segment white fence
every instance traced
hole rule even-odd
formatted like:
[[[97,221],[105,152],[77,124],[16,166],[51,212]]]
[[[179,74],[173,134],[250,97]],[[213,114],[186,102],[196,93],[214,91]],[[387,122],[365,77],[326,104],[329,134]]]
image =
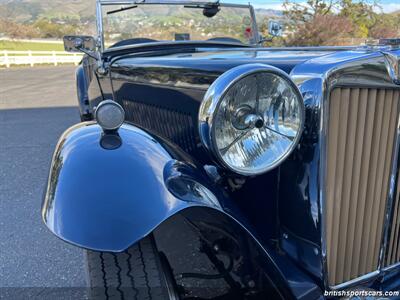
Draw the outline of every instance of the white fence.
[[[80,62],[82,58],[82,54],[78,53],[70,53],[62,51],[18,51],[0,50],[0,67],[4,66],[8,68],[12,65],[29,65],[32,67],[38,64],[51,64],[55,66],[66,63],[71,63],[76,65]]]

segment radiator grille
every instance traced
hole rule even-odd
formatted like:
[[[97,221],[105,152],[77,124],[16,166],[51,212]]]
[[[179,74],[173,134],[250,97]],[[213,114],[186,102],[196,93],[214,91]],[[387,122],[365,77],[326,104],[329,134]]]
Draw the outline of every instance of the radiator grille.
[[[336,285],[364,275],[377,269],[382,238],[386,203],[388,192],[399,101],[399,91],[380,89],[348,88],[337,88],[331,91],[329,103],[329,115],[327,136],[326,194],[325,211],[326,219],[327,261],[330,285]],[[397,255],[392,261],[399,261]]]
[[[194,122],[190,114],[150,104],[140,103],[142,102],[124,100],[123,104],[126,114],[126,118],[127,120],[177,144],[184,150],[189,153],[191,153],[197,149],[196,136],[197,138]]]
[[[394,264],[400,261],[400,202],[400,176],[397,182],[397,191],[393,206],[393,212],[391,222],[389,237],[385,261],[385,265],[386,267]]]

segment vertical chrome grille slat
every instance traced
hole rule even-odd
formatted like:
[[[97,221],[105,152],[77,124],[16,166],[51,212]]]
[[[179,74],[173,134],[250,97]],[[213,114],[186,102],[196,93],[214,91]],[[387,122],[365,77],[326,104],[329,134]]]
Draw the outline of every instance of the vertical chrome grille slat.
[[[371,164],[369,163],[371,154],[371,150],[374,142],[373,139],[373,134],[370,133],[375,129],[373,125],[376,118],[376,104],[375,99],[376,91],[372,91],[365,89],[366,94],[367,108],[368,106],[366,120],[367,126],[364,133],[358,132],[358,134],[366,134],[367,142],[365,145],[366,147],[363,158],[364,158],[363,163],[361,169],[361,176],[368,179],[368,175],[371,170]],[[361,256],[359,254],[362,248],[362,229],[364,225],[366,204],[366,201],[357,201],[359,210],[357,211],[362,211],[363,213],[356,216],[357,220],[355,240],[356,241],[355,248],[353,251],[354,264],[353,275],[351,278],[357,277],[362,271],[360,271]],[[356,199],[366,199],[368,195],[368,180],[362,180],[361,190],[362,194],[360,198]]]
[[[361,165],[363,153],[365,139],[364,134],[359,134],[355,136],[354,157],[354,166],[352,172],[351,190],[350,199],[357,199],[359,191]],[[349,246],[354,241],[355,235],[355,227],[357,207],[357,201],[351,201],[350,205],[349,214],[349,222],[348,231],[346,239],[346,245],[345,264],[344,262],[345,270],[344,277],[349,278],[353,275],[351,274],[352,266],[352,254],[351,249]],[[360,132],[362,128],[364,128],[366,121],[367,102],[366,100],[367,94],[365,89],[363,90],[357,89],[354,91],[358,91],[357,108],[357,119],[356,132]]]
[[[328,159],[327,166],[328,170],[332,170],[332,176],[328,177],[327,175],[327,187],[326,192],[328,199],[334,198],[335,189],[334,191],[334,180],[336,177],[336,168],[337,164],[335,163],[337,159],[336,155],[337,151],[335,151],[329,155],[331,155],[330,159]],[[334,244],[333,230],[326,230],[327,238],[327,246],[329,253],[330,259],[328,259],[328,269],[331,270],[330,275],[331,279],[335,277],[335,263],[334,252],[332,253],[333,244]],[[330,124],[331,133],[329,142],[328,147],[337,148],[338,142],[339,122],[335,122],[332,124]],[[327,201],[326,218],[327,228],[331,228],[334,217],[334,201]],[[339,119],[339,105],[330,108],[330,118],[337,120]],[[332,98],[336,98],[340,99],[341,91],[340,89],[335,89],[332,93]]]
[[[354,158],[354,142],[356,134],[356,122],[353,122],[353,118],[356,121],[357,115],[358,97],[353,101],[349,101],[347,117],[347,129],[349,134],[346,137],[346,144],[344,166],[344,174],[352,173],[351,163]],[[339,220],[339,232],[343,233],[343,237],[339,239],[338,253],[345,253],[346,251],[347,229],[350,203],[351,183],[352,180],[343,180],[342,207],[340,216]],[[337,277],[341,278],[344,276],[345,266],[345,260],[346,254],[338,257],[337,265],[338,265]],[[358,94],[358,89],[346,89],[342,99],[353,98],[354,93]]]
[[[335,198],[342,199],[343,195],[344,175],[345,160],[346,146],[346,135],[341,135],[340,132],[346,131],[348,119],[349,103],[346,99],[348,99],[349,89],[343,89],[341,93],[339,116],[339,126],[337,152],[337,159],[336,163],[337,173],[336,171],[337,176],[338,184],[335,189]],[[335,201],[334,208],[334,220],[337,220],[333,224],[333,236],[334,240],[339,241],[336,243],[336,247],[339,245],[340,230],[340,218],[342,214],[342,203],[338,201]],[[338,249],[336,248],[334,254],[334,258],[336,262],[335,274],[335,278],[338,278],[341,266],[338,261]]]
[[[399,238],[400,232],[399,234],[400,226],[400,220],[399,222],[400,216],[400,210],[399,197],[397,197],[397,201],[398,205],[397,209],[397,213],[395,217],[397,221],[398,222],[393,222],[395,225],[395,230],[393,246],[393,255],[390,264],[394,264],[399,258],[400,251],[399,250]]]
[[[392,228],[390,236],[389,247],[389,251],[386,263],[386,265],[394,263],[393,262],[393,256],[396,232],[397,232],[397,227],[395,222],[392,223]],[[394,215],[393,213],[394,218],[398,217],[399,203],[398,199],[399,193],[399,189],[397,192],[395,205],[394,208]]]
[[[390,150],[394,148],[395,136],[390,136],[389,133],[396,133],[397,116],[398,108],[398,102],[394,97],[393,91],[387,90],[389,100],[391,97],[391,106],[388,106],[388,112],[384,114],[387,115],[388,128],[384,132],[383,142],[387,143],[386,147],[386,151],[384,161],[384,170],[383,175],[391,172],[393,152]],[[379,257],[380,248],[382,241],[383,229],[376,226],[375,237],[375,252],[373,253],[373,257]],[[377,224],[382,224],[384,219],[385,213],[386,201],[379,201],[379,213]],[[389,185],[385,185],[384,177],[382,175],[381,180],[381,190],[380,199],[386,198],[389,192]]]
[[[396,130],[399,100],[398,91],[379,89],[353,88],[336,88],[331,91],[329,102],[329,113],[327,137],[327,154],[325,222],[327,242],[327,262],[329,277],[329,284],[333,286],[346,282],[377,270],[379,263],[379,256],[383,234],[383,226],[392,165],[391,160],[394,149],[394,138]],[[398,262],[398,238],[400,224],[396,223],[392,227],[392,236],[390,240],[389,255],[387,260]],[[398,219],[399,209],[398,204],[394,219]],[[397,194],[396,205],[399,202]]]
[[[371,232],[373,225],[371,221],[373,217],[375,197],[374,199],[376,185],[377,171],[379,164],[378,159],[382,154],[380,143],[383,116],[384,102],[378,100],[378,92],[375,97],[376,104],[375,109],[374,126],[372,135],[372,148],[370,160],[371,172],[368,172],[366,202],[364,214],[364,221],[362,227],[363,246],[360,250],[360,261],[358,272],[361,274],[367,274],[375,269],[370,265],[374,262],[368,259],[368,253],[371,248]],[[361,252],[364,252],[362,256]]]
[[[388,251],[387,255],[385,259],[385,266],[389,266],[394,264],[400,261],[400,236],[399,238],[400,232],[400,175],[397,180],[397,189],[393,205],[393,211],[391,223],[391,229],[389,235],[388,247]],[[394,98],[400,98],[400,92],[396,91],[394,94]]]
[[[384,212],[379,211],[379,202],[386,202],[386,197],[381,197],[379,194],[381,187],[379,183],[381,178],[385,177],[386,185],[388,185],[389,173],[383,174],[385,161],[384,159],[385,149],[385,141],[383,137],[385,133],[387,120],[389,119],[387,113],[387,108],[391,106],[391,99],[386,99],[385,90],[379,90],[377,93],[376,99],[378,107],[378,114],[376,122],[377,126],[375,132],[375,137],[376,151],[373,151],[373,163],[372,168],[373,172],[370,172],[371,178],[371,188],[368,194],[369,200],[368,204],[370,209],[367,214],[366,223],[363,227],[364,228],[363,237],[367,240],[366,244],[367,246],[365,250],[366,254],[362,256],[365,260],[365,262],[363,261],[364,270],[362,272],[367,273],[377,269],[378,262],[378,257],[373,257],[373,252],[375,252],[375,233],[378,226],[377,221],[380,214]],[[380,226],[381,230],[384,226]]]

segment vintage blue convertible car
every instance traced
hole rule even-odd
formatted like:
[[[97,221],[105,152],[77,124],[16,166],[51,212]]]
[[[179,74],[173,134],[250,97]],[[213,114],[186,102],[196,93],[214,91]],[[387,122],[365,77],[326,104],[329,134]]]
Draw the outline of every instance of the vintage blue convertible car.
[[[61,137],[55,149],[42,208],[43,221],[52,232],[65,241],[86,249],[91,298],[108,299],[318,299],[326,297],[349,298],[353,296],[398,296],[400,284],[400,179],[399,174],[400,40],[382,40],[380,44],[355,47],[272,48],[262,46],[265,40],[259,35],[253,6],[208,2],[165,2],[97,0],[97,36],[65,36],[65,50],[86,52],[76,72],[77,93],[82,122],[68,129]],[[189,16],[178,25],[161,17],[175,12]],[[272,22],[269,29],[272,35],[279,34],[280,26]],[[154,24],[160,19],[164,22],[160,28]]]

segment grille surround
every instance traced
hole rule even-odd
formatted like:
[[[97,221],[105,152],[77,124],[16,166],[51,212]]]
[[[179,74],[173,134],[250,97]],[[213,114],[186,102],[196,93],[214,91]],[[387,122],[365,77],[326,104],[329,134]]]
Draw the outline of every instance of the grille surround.
[[[391,242],[389,230],[396,237],[395,231],[389,229],[394,226],[388,226],[392,221],[392,216],[398,216],[399,209],[390,215],[391,210],[399,200],[399,193],[393,204],[392,201],[394,188],[393,187],[393,180],[396,176],[398,168],[397,164],[398,148],[398,136],[400,96],[399,89],[369,88],[334,87],[329,91],[326,103],[324,103],[323,115],[325,128],[325,158],[323,155],[323,160],[328,165],[323,169],[322,186],[328,185],[328,180],[332,181],[328,174],[329,168],[327,159],[329,159],[329,131],[332,120],[331,101],[339,96],[332,94],[341,89],[346,91],[348,99],[352,90],[376,90],[375,99],[379,98],[380,93],[386,93],[386,91],[392,91],[392,105],[395,105],[395,109],[391,110],[391,117],[395,119],[390,122],[391,128],[391,134],[393,143],[392,147],[392,151],[387,151],[386,156],[391,161],[391,165],[387,166],[387,160],[383,161],[385,172],[379,171],[387,175],[387,180],[381,180],[381,190],[385,189],[385,196],[377,205],[373,200],[368,215],[372,216],[380,224],[374,233],[374,249],[365,251],[363,258],[355,260],[362,263],[358,266],[351,259],[340,257],[337,261],[338,248],[334,254],[332,239],[333,230],[337,236],[338,229],[332,230],[332,220],[335,221],[331,214],[334,214],[329,193],[330,186],[323,187],[323,216],[324,238],[326,239],[325,258],[325,269],[327,272],[326,285],[335,288],[341,288],[374,276],[387,268],[392,268],[397,265],[399,260],[388,263],[387,260],[388,253],[387,244]],[[346,242],[341,241],[338,247],[345,251],[347,250],[344,245],[349,241],[346,236]],[[357,231],[361,231],[361,235],[368,236],[368,230],[363,227]],[[348,212],[346,210],[345,214],[348,218],[358,211]],[[379,165],[375,153],[374,166]],[[380,111],[381,117],[385,112],[381,105]],[[341,184],[347,185],[346,190],[351,190],[351,184]],[[347,207],[353,204],[349,202],[349,196],[347,196]],[[338,222],[342,219],[347,219],[339,214]],[[372,209],[378,207],[378,213],[374,213]],[[396,230],[400,231],[400,226],[397,222]],[[344,164],[344,156],[339,163]],[[398,250],[400,241],[397,242],[397,248]],[[400,255],[400,249],[395,253]],[[359,202],[366,201],[357,199]],[[347,135],[344,140],[348,140]],[[362,248],[362,244],[357,247]],[[354,257],[354,252],[350,254]],[[400,217],[395,220],[399,221]],[[400,204],[396,207],[400,208]]]
[[[400,265],[400,177],[398,173],[397,181],[395,185],[392,181],[391,194],[389,200],[387,216],[387,224],[385,242],[386,246],[382,254],[383,256],[383,266],[389,269],[396,265]],[[395,170],[398,170],[398,166],[396,163]]]

